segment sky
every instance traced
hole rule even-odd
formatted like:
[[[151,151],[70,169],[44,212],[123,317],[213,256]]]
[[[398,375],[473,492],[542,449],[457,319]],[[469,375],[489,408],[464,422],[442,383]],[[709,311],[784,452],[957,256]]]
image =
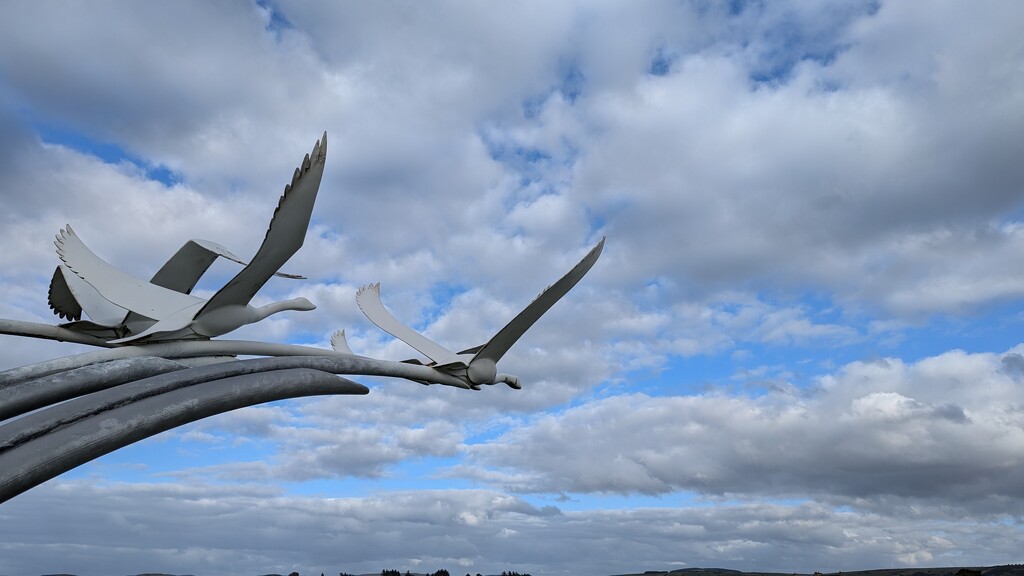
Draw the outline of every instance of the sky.
[[[229,336],[328,347],[331,332],[344,328],[355,353],[399,361],[419,354],[375,328],[359,312],[353,295],[360,286],[380,281],[383,300],[396,316],[453,350],[481,344],[605,236],[605,251],[591,272],[511,349],[498,370],[520,376],[522,391],[497,385],[474,391],[361,376],[371,394],[283,401],[232,412],[167,432],[89,463],[0,505],[0,575],[24,575],[358,573],[398,570],[595,576],[700,566],[802,573],[889,567],[991,565],[1024,561],[1024,37],[1024,4],[1017,2],[706,1],[340,2],[69,2],[13,0],[0,21],[0,317],[53,324],[46,288],[57,262],[52,237],[66,223],[107,262],[147,278],[188,238],[212,239],[245,258],[255,253],[291,171],[326,129],[330,142],[325,173],[304,246],[284,268],[307,280],[272,279],[253,303],[307,296],[318,310],[280,313]],[[0,369],[86,351],[86,346],[0,336]],[[238,270],[225,261],[205,275],[195,294],[209,297]]]

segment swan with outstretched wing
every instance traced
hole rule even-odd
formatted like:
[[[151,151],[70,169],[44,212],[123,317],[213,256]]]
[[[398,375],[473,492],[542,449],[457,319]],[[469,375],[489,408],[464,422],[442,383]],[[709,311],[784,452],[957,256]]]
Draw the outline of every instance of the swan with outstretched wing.
[[[357,291],[356,300],[359,307],[371,322],[386,332],[403,341],[430,359],[429,367],[458,376],[474,387],[503,381],[514,388],[519,388],[518,377],[497,373],[497,363],[511,347],[535,322],[573,287],[577,284],[592,267],[602,252],[605,240],[603,239],[591,249],[586,256],[561,278],[547,288],[529,305],[507,324],[485,344],[456,353],[439,344],[397,320],[384,306],[381,300],[379,283],[367,285]]]
[[[114,304],[102,296],[88,283],[62,264],[56,267],[48,289],[48,302],[55,315],[71,320],[60,327],[89,334],[107,340],[124,337],[129,334],[141,332],[150,327],[155,321]],[[217,258],[222,257],[246,267],[246,262],[221,245],[207,240],[193,239],[188,241],[171,257],[151,279],[150,283],[183,293],[188,294]],[[293,279],[305,279],[299,275],[277,272],[275,276]],[[90,320],[82,320],[83,311]]]
[[[323,173],[327,141],[325,133],[294,173],[291,183],[286,186],[260,249],[238,274],[207,301],[189,294],[199,278],[218,256],[245,263],[218,244],[204,241],[189,241],[149,282],[125,273],[96,256],[68,226],[56,237],[57,252],[64,264],[59,269],[63,282],[55,279],[51,284],[51,305],[56,313],[76,317],[74,302],[89,313],[88,305],[108,320],[118,308],[125,310],[126,325],[147,319],[151,323],[140,332],[108,341],[113,344],[122,344],[136,341],[215,337],[284,310],[311,310],[315,308],[306,298],[298,298],[257,308],[248,304],[257,292],[279,269],[302,246]],[[68,270],[90,288],[76,281],[67,282]]]

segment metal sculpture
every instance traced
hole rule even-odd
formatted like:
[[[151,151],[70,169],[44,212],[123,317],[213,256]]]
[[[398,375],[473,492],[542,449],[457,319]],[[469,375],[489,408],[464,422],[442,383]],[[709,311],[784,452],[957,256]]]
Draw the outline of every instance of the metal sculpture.
[[[284,310],[312,310],[316,307],[303,297],[256,308],[248,304],[258,291],[302,245],[322,177],[327,151],[326,131],[294,173],[291,183],[286,185],[261,247],[251,261],[230,281],[207,301],[187,294],[212,262],[208,255],[181,275],[175,273],[179,261],[188,258],[172,258],[168,274],[156,274],[156,282],[148,282],[125,273],[96,256],[67,225],[56,238],[57,253],[64,263],[59,269],[71,294],[83,310],[74,288],[77,282],[68,284],[69,271],[90,286],[101,299],[90,298],[94,308],[102,301],[102,319],[122,317],[120,324],[105,326],[117,331],[133,333],[108,341],[114,345],[142,340],[164,340],[188,338],[209,338],[221,335]],[[51,285],[50,305],[59,313],[74,312],[62,301],[55,301],[54,294],[59,292],[59,286]],[[181,251],[189,251],[188,243]],[[160,282],[166,276],[170,282]]]
[[[429,361],[414,359],[398,362],[353,355],[341,330],[331,337],[332,350],[287,344],[211,339],[283,310],[311,310],[316,307],[304,297],[256,308],[248,303],[271,276],[304,278],[278,271],[303,244],[326,161],[327,140],[325,132],[286,186],[260,249],[248,263],[217,243],[191,239],[147,282],[119,270],[92,253],[68,225],[56,238],[57,252],[62,261],[52,277],[47,301],[56,315],[71,321],[55,326],[0,318],[0,333],[93,345],[106,350],[65,357],[0,372],[0,503],[57,475],[114,450],[166,430],[216,414],[274,400],[324,394],[368,394],[369,388],[338,375],[385,376],[470,389],[502,382],[519,390],[518,377],[497,373],[497,363],[512,345],[589,271],[603,250],[604,238],[573,268],[548,288],[485,344],[455,353],[396,320],[380,301],[380,283],[365,286],[357,292],[357,304],[371,322],[425,355]],[[241,264],[243,269],[207,301],[190,295],[191,289],[219,256]],[[237,360],[240,355],[261,357]]]

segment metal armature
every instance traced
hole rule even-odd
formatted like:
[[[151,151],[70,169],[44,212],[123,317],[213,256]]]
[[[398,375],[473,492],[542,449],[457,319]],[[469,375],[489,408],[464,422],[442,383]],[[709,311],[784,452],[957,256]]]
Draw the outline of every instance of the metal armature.
[[[271,277],[304,278],[278,271],[302,245],[326,161],[327,137],[325,132],[287,184],[261,247],[248,263],[215,242],[189,239],[149,281],[122,272],[95,255],[69,226],[60,231],[55,243],[62,263],[55,270],[47,298],[54,314],[71,321],[56,326],[0,318],[0,333],[98,346],[103,350],[51,360],[0,372],[0,503],[68,470],[144,438],[216,414],[271,401],[316,395],[367,394],[369,389],[340,375],[383,376],[470,389],[501,382],[520,389],[518,377],[497,372],[497,364],[511,346],[591,269],[603,250],[603,238],[586,256],[485,343],[456,353],[396,320],[381,302],[379,284],[369,284],[357,292],[357,304],[372,323],[421,352],[428,360],[387,361],[352,354],[342,330],[332,336],[332,350],[304,346],[214,338],[283,310],[311,310],[316,307],[304,297],[255,308],[249,302]],[[244,266],[240,272],[209,299],[196,298],[190,292],[211,264],[220,256]]]

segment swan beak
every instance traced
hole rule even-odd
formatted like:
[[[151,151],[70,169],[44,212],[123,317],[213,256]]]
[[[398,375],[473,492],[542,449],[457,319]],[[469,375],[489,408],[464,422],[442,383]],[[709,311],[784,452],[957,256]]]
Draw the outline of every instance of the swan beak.
[[[305,311],[309,311],[314,310],[318,307],[311,302],[307,299],[303,297],[299,297],[292,300],[296,310]]]

